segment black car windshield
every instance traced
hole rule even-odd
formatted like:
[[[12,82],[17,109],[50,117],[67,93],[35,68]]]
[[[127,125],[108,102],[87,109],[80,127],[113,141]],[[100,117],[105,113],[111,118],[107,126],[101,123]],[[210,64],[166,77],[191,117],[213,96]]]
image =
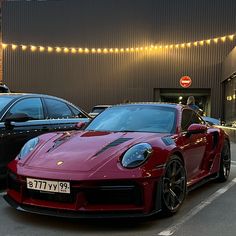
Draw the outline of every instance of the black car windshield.
[[[16,97],[11,96],[7,97],[9,96],[4,97],[6,96],[2,97],[0,97],[0,110],[1,112],[3,108],[11,101]]]
[[[175,129],[175,119],[176,113],[174,108],[162,106],[134,105],[122,106],[116,106],[111,108],[107,108],[104,112],[100,113],[86,128],[85,130],[90,131],[97,131],[128,132],[144,132],[167,133],[173,133]]]

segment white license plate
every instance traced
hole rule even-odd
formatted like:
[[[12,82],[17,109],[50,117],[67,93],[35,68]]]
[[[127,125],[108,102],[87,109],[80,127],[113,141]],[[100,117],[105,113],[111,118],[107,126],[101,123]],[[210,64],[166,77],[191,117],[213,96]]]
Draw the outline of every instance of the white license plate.
[[[27,188],[30,189],[42,191],[48,192],[63,193],[70,193],[70,184],[69,182],[55,181],[42,180],[40,179],[27,178]]]

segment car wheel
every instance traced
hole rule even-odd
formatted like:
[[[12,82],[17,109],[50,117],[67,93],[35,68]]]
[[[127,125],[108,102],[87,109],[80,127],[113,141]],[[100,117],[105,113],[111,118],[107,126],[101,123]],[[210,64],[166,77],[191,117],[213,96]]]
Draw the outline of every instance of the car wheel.
[[[230,147],[227,141],[225,139],[224,143],[223,148],[221,152],[220,168],[218,174],[218,181],[221,182],[225,182],[228,178],[230,173],[231,157],[230,151]]]
[[[165,215],[171,215],[178,211],[184,200],[186,195],[186,172],[183,164],[181,159],[177,156],[172,156],[168,162],[166,166],[166,169],[165,174],[163,178],[162,191],[162,213]]]

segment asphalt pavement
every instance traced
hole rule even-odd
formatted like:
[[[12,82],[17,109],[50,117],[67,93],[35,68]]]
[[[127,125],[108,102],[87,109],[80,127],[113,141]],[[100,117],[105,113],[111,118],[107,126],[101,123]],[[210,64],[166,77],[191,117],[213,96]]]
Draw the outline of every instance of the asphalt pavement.
[[[136,236],[172,236],[197,236],[201,235],[208,236],[231,236],[235,235],[236,229],[235,218],[236,220],[236,203],[235,199],[236,193],[236,144],[231,142],[232,165],[230,177],[228,181],[224,183],[211,182],[189,193],[183,205],[178,213],[171,217],[164,218],[160,217],[148,221],[132,220],[115,220],[111,221],[103,220],[75,220],[35,215],[17,211],[9,206],[0,195],[0,235],[9,236],[40,236],[45,235],[49,236],[74,235],[78,236],[82,235],[91,236],[89,235]],[[5,192],[0,192],[1,196]]]

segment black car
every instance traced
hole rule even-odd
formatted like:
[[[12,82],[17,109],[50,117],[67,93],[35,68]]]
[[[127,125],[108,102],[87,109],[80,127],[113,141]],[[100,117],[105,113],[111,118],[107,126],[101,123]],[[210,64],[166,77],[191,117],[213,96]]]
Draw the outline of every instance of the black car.
[[[6,176],[6,167],[8,163],[16,157],[22,147],[29,139],[47,132],[69,130],[76,129],[79,122],[88,122],[90,117],[85,112],[74,105],[62,99],[55,97],[46,95],[34,94],[6,93],[2,93],[0,96],[0,180]]]

